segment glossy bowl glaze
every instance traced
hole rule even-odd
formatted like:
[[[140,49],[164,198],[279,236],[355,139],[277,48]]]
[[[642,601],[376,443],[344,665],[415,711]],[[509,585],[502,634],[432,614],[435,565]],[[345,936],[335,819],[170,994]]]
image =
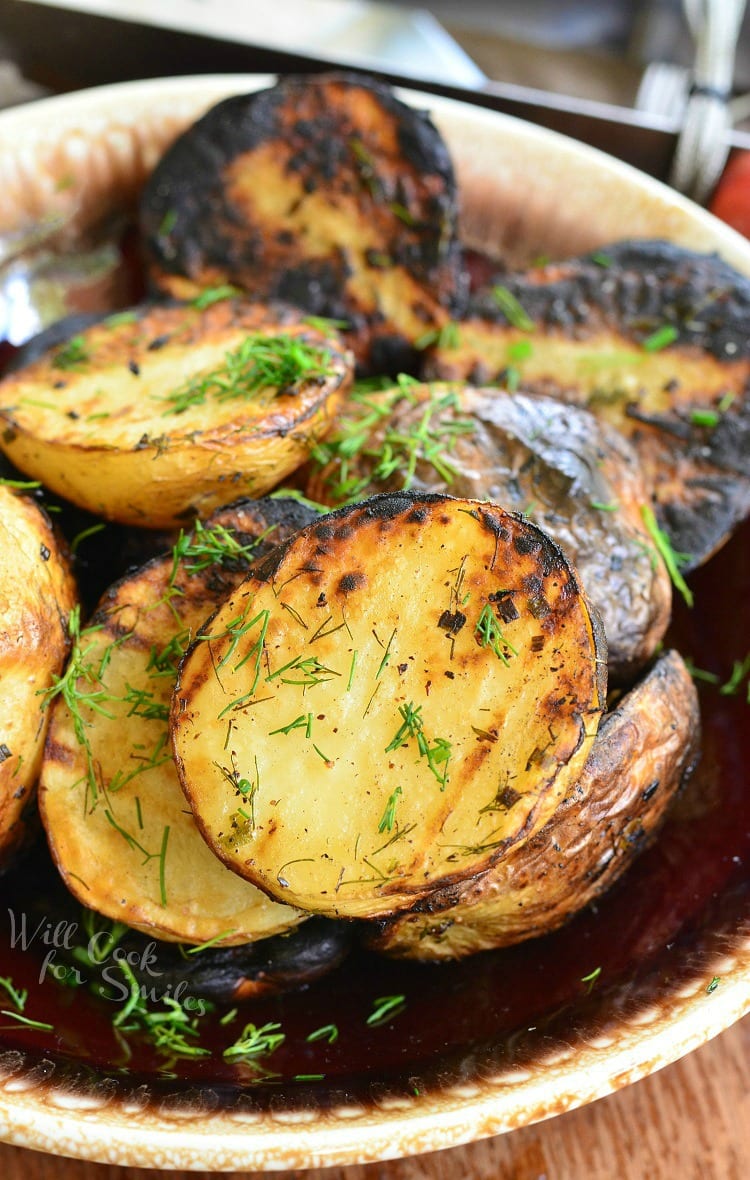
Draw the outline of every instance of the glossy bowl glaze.
[[[0,1028],[0,1138],[42,1150],[124,1165],[212,1170],[274,1170],[372,1161],[447,1147],[540,1120],[596,1099],[671,1062],[731,1025],[750,1008],[750,820],[748,707],[743,697],[722,695],[710,685],[703,690],[704,756],[701,768],[678,801],[660,838],[610,894],[563,929],[540,940],[452,965],[435,966],[388,962],[361,953],[323,982],[295,995],[256,1003],[243,1019],[281,1024],[286,1036],[265,1076],[230,1064],[221,1056],[221,1012],[210,1018],[206,1035],[213,1055],[165,1064],[147,1045],[122,1045],[112,1030],[112,1005],[39,976],[51,948],[39,899],[56,890],[42,854],[0,882],[0,974],[29,989],[28,1012],[54,1031],[8,1022]],[[750,275],[750,245],[696,207],[645,176],[584,146],[511,119],[436,98],[406,94],[407,101],[430,108],[454,155],[462,197],[463,236],[467,244],[494,251],[514,265],[542,254],[559,257],[625,236],[665,237],[698,249],[714,249]],[[6,275],[30,246],[55,259],[89,246],[93,230],[114,213],[126,212],[158,156],[179,130],[220,98],[265,84],[258,77],[226,76],[133,83],[47,100],[0,116],[0,231]],[[750,531],[747,527],[694,580],[696,607],[677,610],[671,636],[685,654],[724,681],[749,644]],[[367,1023],[379,998],[398,995],[405,998],[384,1023]],[[309,1034],[335,1020],[339,1036],[333,1045]],[[119,303],[125,293],[104,283],[93,298]],[[25,913],[30,937],[24,950],[18,931]]]

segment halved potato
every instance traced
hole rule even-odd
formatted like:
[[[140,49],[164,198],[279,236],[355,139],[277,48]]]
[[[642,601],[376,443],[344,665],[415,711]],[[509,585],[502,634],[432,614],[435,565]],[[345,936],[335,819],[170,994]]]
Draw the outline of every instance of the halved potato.
[[[373,917],[407,907],[439,886],[474,875],[501,858],[545,823],[580,772],[593,740],[605,697],[606,653],[603,635],[562,552],[539,528],[494,506],[433,494],[385,494],[319,519],[269,556],[206,624],[182,664],[170,719],[181,783],[206,839],[226,864],[273,896],[311,911],[341,917]]]
[[[314,442],[324,435],[351,381],[352,359],[337,339],[307,324],[294,311],[227,299],[212,303],[167,307],[144,306],[129,315],[118,315],[93,326],[0,383],[0,446],[17,467],[74,503],[112,520],[154,528],[174,527],[244,495],[261,496],[304,460]]]
[[[40,781],[40,808],[52,855],[69,890],[88,907],[161,939],[200,943],[210,940],[229,945],[253,941],[289,929],[302,919],[302,913],[275,902],[225,868],[203,842],[179,786],[168,743],[167,720],[178,660],[205,618],[244,576],[251,556],[288,536],[275,501],[270,521],[265,515],[262,501],[224,508],[177,543],[173,555],[156,559],[115,585],[104,597],[97,612],[78,639],[67,676],[67,689],[54,704]]]
[[[48,720],[44,695],[63,666],[69,646],[68,620],[78,597],[68,561],[57,540],[47,515],[36,503],[0,482],[0,871],[4,870],[38,828],[33,827],[36,814],[33,804]]]
[[[458,958],[478,951],[510,945],[555,930],[614,883],[655,835],[675,794],[693,768],[700,749],[700,720],[696,690],[680,654],[672,651],[660,656],[654,666],[601,722],[589,759],[573,788],[546,826],[483,875],[425,899],[420,912],[398,915],[364,937],[371,949],[397,957],[438,960]]]
[[[626,682],[652,657],[670,621],[671,585],[665,565],[654,549],[641,512],[650,499],[635,453],[619,432],[581,408],[543,397],[438,383],[429,386],[403,382],[399,388],[381,393],[352,395],[332,432],[313,452],[306,488],[310,497],[333,505],[380,491],[412,487],[424,491],[449,491],[452,495],[494,501],[506,509],[522,512],[547,532],[573,562],[604,625],[607,640],[610,681]]]
[[[456,187],[448,149],[427,115],[399,101],[387,86],[353,75],[285,77],[272,88],[223,100],[176,140],[156,167],[143,192],[140,221],[152,279],[158,287],[180,298],[194,297],[201,288],[229,282],[259,298],[282,299],[312,313],[347,322],[346,338],[362,367],[375,374],[413,368],[417,357],[413,346],[426,334],[443,326],[455,311],[465,289],[456,230]]]
[[[750,281],[716,256],[698,254],[664,241],[625,241],[569,261],[549,264],[519,275],[503,276],[496,287],[478,297],[447,348],[443,339],[427,367],[428,376],[466,380],[478,385],[514,378],[524,390],[545,393],[584,405],[622,431],[636,448],[660,523],[690,569],[704,562],[750,511],[750,351],[747,328],[750,313]]]

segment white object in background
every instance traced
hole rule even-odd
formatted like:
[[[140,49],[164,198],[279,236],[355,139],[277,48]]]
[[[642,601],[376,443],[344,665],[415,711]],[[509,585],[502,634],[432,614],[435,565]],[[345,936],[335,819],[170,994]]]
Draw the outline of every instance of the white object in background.
[[[431,14],[423,9],[388,7],[366,0],[235,0],[69,0],[33,0],[52,7],[118,19],[317,58],[340,65],[348,65],[466,88],[477,88],[487,80],[484,74]]]
[[[746,0],[684,0],[684,7],[696,45],[695,65],[683,119],[683,127],[676,150],[670,181],[677,188],[699,202],[706,201],[722,172],[729,152],[729,134],[732,119],[729,104],[731,94],[737,45]]]

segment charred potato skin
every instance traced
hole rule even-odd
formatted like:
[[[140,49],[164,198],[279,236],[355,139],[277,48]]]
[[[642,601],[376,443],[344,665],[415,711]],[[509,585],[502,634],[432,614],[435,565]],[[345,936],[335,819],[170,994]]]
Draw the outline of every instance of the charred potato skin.
[[[0,873],[6,870],[37,834],[35,794],[48,720],[44,695],[63,666],[69,647],[68,619],[78,597],[69,562],[44,511],[35,503],[0,484],[0,744]]]
[[[658,517],[676,551],[688,556],[684,569],[696,568],[718,549],[750,510],[750,349],[746,327],[750,310],[750,281],[716,256],[697,254],[665,241],[619,242],[587,255],[499,279],[534,324],[527,334],[514,327],[489,290],[476,296],[460,329],[461,342],[456,349],[435,349],[426,366],[426,376],[483,384],[508,378],[508,346],[524,336],[530,341],[535,354],[517,366],[523,388],[583,404],[627,435],[639,454]],[[675,336],[662,347],[651,348],[649,341],[666,328]],[[572,352],[583,357],[586,370],[572,371]],[[616,354],[633,354],[623,363]]]
[[[457,887],[434,893],[411,912],[362,930],[365,942],[371,949],[394,957],[433,960],[458,958],[484,950],[512,945],[553,931],[610,888],[657,835],[672,801],[694,769],[700,754],[700,716],[696,690],[686,665],[676,651],[665,652],[602,721],[589,758],[577,784],[545,827],[487,873]]]
[[[319,918],[312,918],[286,932],[247,945],[206,948],[188,959],[182,949],[163,943],[158,952],[159,986],[176,988],[184,981],[192,995],[223,1004],[245,1003],[309,986],[342,964],[355,942],[355,934],[350,924]],[[123,949],[140,951],[142,961],[145,939],[143,935],[134,934],[122,942]],[[140,983],[149,986],[149,972],[140,973],[137,963],[134,970]]]
[[[64,498],[108,520],[154,529],[176,528],[244,495],[262,496],[305,460],[313,444],[329,430],[335,410],[350,388],[354,360],[333,331],[322,333],[292,307],[228,298],[207,305],[144,305],[95,324],[75,338],[84,356],[62,368],[58,348],[0,383],[0,446],[14,464]],[[184,410],[174,408],[168,396],[193,378],[224,364],[228,354],[254,335],[298,339],[331,358],[325,375],[303,379],[289,388],[219,401],[209,394]]]
[[[304,916],[290,907],[265,907],[256,920],[252,890],[236,892],[237,880],[205,851],[186,810],[166,746],[166,712],[176,669],[169,675],[172,660],[151,672],[144,669],[158,651],[169,651],[169,640],[178,639],[183,626],[193,630],[244,577],[250,564],[246,555],[230,548],[227,557],[190,572],[188,558],[177,567],[172,553],[157,557],[123,577],[106,592],[89,622],[85,647],[93,643],[93,654],[84,663],[96,671],[101,713],[82,714],[89,734],[90,764],[63,700],[54,701],[40,778],[39,807],[53,861],[70,894],[86,906],[159,940],[198,943],[215,939],[217,922],[211,910],[211,888],[222,891],[222,904],[236,907],[220,922],[218,945],[243,945],[295,926]],[[291,499],[241,500],[214,513],[204,524],[204,530],[226,529],[240,547],[254,545],[254,556],[262,554],[317,517],[315,511]],[[164,891],[160,902],[153,856],[144,869],[141,853],[154,834],[149,814],[163,798],[165,810],[159,813],[169,830],[164,863]],[[161,776],[151,783],[141,777],[127,778],[128,770],[142,762],[148,774]],[[134,692],[131,705],[118,703],[120,682]],[[97,802],[92,804],[89,767],[95,767]],[[128,853],[121,833],[137,843]],[[114,823],[96,809],[111,813],[120,830],[113,832]],[[126,782],[116,786],[119,771],[126,772]],[[171,585],[175,595],[164,594]]]
[[[344,467],[348,480],[369,485],[355,496],[405,488],[496,502],[508,510],[525,514],[552,537],[578,569],[582,582],[602,620],[607,638],[610,683],[629,683],[654,654],[668,626],[672,599],[670,579],[663,562],[657,559],[641,512],[650,497],[634,450],[618,431],[582,408],[540,395],[511,394],[500,389],[436,383],[350,398],[335,428],[305,469],[307,493],[315,500],[334,504]],[[383,413],[366,441],[354,455],[341,423],[362,421],[376,405]],[[398,439],[425,435],[425,422],[429,437],[412,472],[409,448],[394,467],[393,454],[398,454]],[[337,439],[343,439],[343,457],[327,458],[336,451]],[[390,452],[381,477],[378,466],[387,446]],[[438,445],[437,465],[429,459],[432,446]]]
[[[154,284],[183,299],[215,283],[230,282],[260,298],[284,300],[317,315],[349,323],[347,339],[363,369],[375,373],[413,370],[419,355],[413,350],[417,338],[448,321],[464,300],[465,285],[456,230],[457,190],[448,151],[427,115],[402,104],[387,87],[346,74],[284,78],[274,88],[222,101],[171,147],[147,183],[141,203],[141,225]],[[324,228],[332,213],[340,219],[336,234]]]
[[[547,708],[560,708],[555,720],[561,731],[568,727],[568,737],[561,739],[560,751],[565,748],[562,762],[560,753],[542,758],[538,780],[526,800],[512,788],[503,794],[503,801],[495,807],[496,799],[484,811],[501,811],[506,818],[523,798],[523,803],[508,821],[506,836],[492,840],[488,845],[449,854],[446,864],[440,864],[440,884],[462,880],[476,871],[461,862],[466,852],[485,863],[491,863],[507,854],[509,848],[539,828],[564,792],[562,784],[585,759],[584,749],[589,749],[606,694],[606,642],[600,621],[579,589],[574,573],[560,550],[543,532],[520,517],[515,517],[492,505],[461,501],[440,494],[405,493],[378,495],[358,505],[340,509],[321,518],[309,530],[300,549],[301,534],[274,550],[253,568],[239,595],[223,604],[228,612],[235,614],[240,597],[252,604],[251,614],[257,607],[258,588],[269,582],[275,599],[282,591],[273,585],[276,574],[283,572],[282,590],[287,584],[286,558],[298,547],[293,560],[302,562],[300,572],[311,574],[316,590],[321,584],[317,562],[343,544],[348,549],[363,523],[379,538],[375,544],[387,544],[390,529],[400,530],[405,523],[422,528],[432,512],[446,509],[440,525],[447,525],[451,510],[468,511],[492,540],[484,570],[494,568],[493,548],[497,557],[498,549],[513,534],[517,558],[523,568],[540,560],[544,567],[544,577],[518,575],[533,614],[537,608],[531,604],[548,595],[550,603],[557,601],[557,606],[540,620],[540,626],[557,635],[557,625],[572,629],[580,640],[578,658],[569,665],[555,668],[555,683],[544,700],[535,702],[539,716],[546,716]],[[200,662],[191,667],[191,657],[199,648],[210,652],[210,665],[222,668],[224,656],[213,645],[214,631],[221,618],[220,611],[207,620],[195,644],[183,659],[172,705],[172,737],[174,753],[183,788],[205,838],[220,858],[271,896],[320,914],[343,918],[361,917],[363,907],[376,912],[394,912],[407,907],[434,887],[427,866],[429,854],[418,874],[399,871],[390,879],[377,879],[374,897],[339,900],[338,890],[344,875],[343,869],[333,888],[294,889],[266,864],[256,836],[263,835],[263,821],[259,821],[248,860],[240,842],[222,840],[218,827],[226,825],[226,813],[219,817],[207,815],[201,798],[207,776],[196,773],[196,766],[191,764],[190,752],[198,749],[197,735],[206,736],[205,719],[201,717],[202,703],[196,708],[194,694],[202,690],[213,674]],[[366,592],[379,602],[379,595],[368,583],[366,575],[344,574],[338,584],[346,596],[366,585]],[[459,775],[461,779],[483,763],[486,750],[478,750],[461,765]],[[452,847],[446,826],[452,804],[447,802],[440,831],[449,852]],[[284,819],[273,815],[268,825],[268,838],[272,838],[278,825],[284,825]],[[398,723],[397,700],[407,700],[402,684],[392,704],[393,715]],[[283,793],[280,781],[270,775],[271,794]],[[477,743],[496,740],[491,735],[474,730]],[[329,831],[322,810],[315,823],[325,833]],[[367,780],[356,785],[356,792],[370,796]],[[579,635],[580,611],[585,619],[586,641]],[[530,754],[526,773],[541,753],[538,749]],[[224,715],[231,709],[232,691],[222,684],[222,692],[228,693],[230,704],[224,708]],[[317,605],[329,606],[332,598],[321,594]],[[385,834],[376,841],[389,845],[389,831],[381,827]],[[230,749],[241,740],[236,735],[226,738]],[[265,771],[256,768],[258,780],[266,782]],[[275,706],[272,714],[275,725],[281,711]],[[500,789],[493,778],[492,794],[499,795]],[[290,772],[286,769],[292,781],[298,781],[297,770]],[[355,789],[353,781],[345,791],[348,798]],[[546,739],[559,737],[545,727]],[[360,557],[348,555],[347,560],[355,565]],[[246,666],[246,657],[238,655],[239,665]],[[568,724],[574,717],[575,739]],[[555,656],[559,658],[560,646],[554,641]],[[361,764],[366,780],[371,770]],[[288,580],[294,583],[300,575],[293,573]],[[274,644],[269,630],[268,646],[272,649]],[[237,702],[237,709],[245,707],[244,699]],[[201,747],[200,760],[209,757]],[[323,859],[333,862],[337,857],[326,855]],[[429,834],[434,819],[427,820]],[[541,652],[542,644],[530,650]],[[402,676],[406,663],[398,668]],[[563,613],[553,619],[557,609]],[[409,835],[408,825],[403,838]],[[303,863],[298,860],[284,863]]]

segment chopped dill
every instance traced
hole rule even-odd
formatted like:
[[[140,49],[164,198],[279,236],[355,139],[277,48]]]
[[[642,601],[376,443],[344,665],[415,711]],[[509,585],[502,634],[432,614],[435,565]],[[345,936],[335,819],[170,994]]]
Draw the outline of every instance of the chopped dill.
[[[680,571],[680,566],[691,560],[689,555],[678,553],[674,550],[668,536],[659,526],[652,508],[648,505],[642,505],[641,512],[643,521],[656,549],[662,558],[675,588],[679,591],[688,607],[692,607],[694,601],[693,596]]]
[[[678,339],[679,335],[678,329],[674,325],[666,324],[657,329],[645,338],[642,342],[643,348],[648,352],[653,352],[660,351],[673,343]]]
[[[536,326],[533,319],[527,313],[518,300],[508,288],[502,285],[497,285],[492,288],[492,297],[497,305],[511,325],[521,331],[528,332],[533,332]]]
[[[284,1033],[280,1031],[281,1025],[277,1022],[269,1022],[259,1027],[251,1022],[246,1024],[242,1032],[235,1042],[223,1050],[223,1056],[227,1061],[237,1062],[268,1055],[274,1052],[282,1045],[286,1038]]]
[[[511,666],[506,650],[517,656],[518,650],[507,640],[502,631],[499,621],[491,604],[487,602],[483,607],[475,626],[475,633],[481,646],[491,648],[495,654],[506,666]]]
[[[90,361],[91,356],[85,340],[81,334],[73,337],[53,355],[51,362],[53,368],[65,371],[76,371],[82,369]]]
[[[373,1010],[366,1019],[366,1024],[371,1027],[377,1027],[389,1021],[402,1013],[406,1006],[406,998],[404,994],[384,996],[375,999]]]
[[[238,399],[249,399],[263,390],[290,391],[301,381],[319,380],[331,375],[331,355],[328,349],[307,343],[301,336],[251,333],[234,349],[225,353],[223,363],[213,369],[195,374],[160,399],[169,405],[164,414],[182,414],[192,407],[204,405],[209,398],[220,403]]]

